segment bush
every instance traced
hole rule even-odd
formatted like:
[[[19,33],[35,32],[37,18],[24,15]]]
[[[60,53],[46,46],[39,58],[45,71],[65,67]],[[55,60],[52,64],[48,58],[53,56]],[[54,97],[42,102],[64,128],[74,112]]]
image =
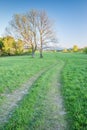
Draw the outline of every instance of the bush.
[[[85,46],[84,51],[87,55],[87,47],[86,48]]]

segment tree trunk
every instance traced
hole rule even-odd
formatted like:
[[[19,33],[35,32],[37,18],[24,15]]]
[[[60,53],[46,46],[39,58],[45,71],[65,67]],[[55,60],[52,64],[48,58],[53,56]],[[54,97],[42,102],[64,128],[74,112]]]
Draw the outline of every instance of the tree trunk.
[[[36,46],[34,48],[34,45],[32,45],[32,58],[36,57],[35,56]]]
[[[35,56],[35,52],[33,50],[32,52],[32,58],[36,57]]]
[[[36,57],[35,56],[35,52],[37,48],[36,39],[36,34],[34,32],[34,44],[30,45],[32,46],[32,58]]]
[[[36,57],[35,56],[35,50],[33,44],[32,46],[32,58]]]
[[[40,58],[43,58],[42,49],[42,34],[40,34],[40,40],[41,44],[40,49]]]
[[[40,54],[40,58],[43,58],[42,49],[41,47]]]

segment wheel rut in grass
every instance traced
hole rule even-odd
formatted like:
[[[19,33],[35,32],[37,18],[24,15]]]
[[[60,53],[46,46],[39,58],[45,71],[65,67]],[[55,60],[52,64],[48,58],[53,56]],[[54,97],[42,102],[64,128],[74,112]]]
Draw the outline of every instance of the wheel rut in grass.
[[[65,63],[61,62],[61,65],[57,66],[54,67],[52,72],[51,75],[48,80],[49,80],[49,84],[48,82],[47,86],[50,86],[48,90],[46,95],[45,96],[45,100],[43,102],[44,106],[43,104],[44,108],[43,106],[43,113],[44,113],[42,117],[43,119],[44,117],[44,121],[43,125],[41,125],[35,130],[67,130],[66,127],[67,127],[67,123],[65,118],[66,114],[63,103],[63,99],[61,93],[60,75],[62,69],[64,64]]]
[[[61,61],[60,63],[49,70],[37,80],[36,85],[36,87],[38,83],[39,84],[38,88],[40,88],[36,97],[37,98],[35,102],[35,106],[33,110],[32,117],[31,119],[30,117],[28,124],[29,122],[27,129],[30,130],[67,130],[67,129],[66,112],[64,108],[62,95],[61,92],[61,90],[60,75],[62,68],[63,70],[64,62]],[[24,126],[24,129],[26,129],[25,127],[27,126]]]
[[[2,94],[1,96],[5,98],[5,100],[1,106],[0,107],[0,125],[5,123],[5,121],[6,123],[9,118],[9,116],[10,118],[12,114],[11,111],[16,107],[17,107],[19,101],[22,100],[23,96],[27,94],[28,93],[30,92],[28,91],[29,89],[32,85],[39,77],[40,75],[46,71],[46,69],[45,69],[41,71],[32,77],[30,78],[28,82],[24,84],[18,89],[9,94]]]
[[[45,130],[66,130],[67,125],[66,118],[65,120],[66,113],[64,108],[63,101],[61,93],[61,85],[59,80],[60,78],[60,74],[62,67],[58,67],[60,68],[56,69],[57,73],[53,74],[51,77],[52,80],[50,82],[50,88],[46,96],[46,98],[45,103],[44,101],[46,108],[45,106],[46,112],[46,118],[45,125],[46,123],[45,127]]]
[[[14,93],[13,96],[14,97],[13,99],[17,98],[16,100],[14,103],[14,101],[10,99],[10,96],[6,96],[9,97],[10,105],[7,102],[3,107],[5,108],[1,111],[3,111],[2,118],[0,122],[4,123],[7,121],[8,127],[6,126],[7,130],[11,128],[12,129],[14,129],[14,125],[15,121],[20,125],[18,127],[16,123],[15,125],[15,130],[19,130],[23,129],[24,130],[67,130],[67,123],[65,117],[66,113],[63,104],[63,100],[61,94],[61,93],[60,74],[64,64],[62,61],[56,65],[52,66],[50,67],[52,68],[48,68],[48,71],[43,71],[37,74],[38,75],[34,77],[32,77],[36,79],[32,79],[32,83],[30,85],[30,82],[23,86],[23,91],[19,90],[17,90],[18,92],[18,96]],[[12,115],[11,111],[18,103],[18,101],[22,99],[25,94],[29,94],[26,96],[24,101],[28,99],[28,95],[32,94],[31,95],[33,96],[33,93],[34,93],[35,98],[33,104],[34,102],[32,109],[33,109],[30,114],[32,116],[27,116],[28,115],[30,115],[27,113],[31,111],[28,109],[30,108],[26,109],[27,114],[26,117],[25,116],[21,116],[24,118],[21,120],[25,122],[22,122],[18,123],[20,118],[20,116],[18,117],[17,113],[13,113],[14,115],[10,120],[10,122],[12,118],[12,122],[13,126],[10,126],[9,120],[7,120]],[[20,106],[23,103],[21,103],[17,109],[18,113],[22,114],[23,115],[24,108],[25,108],[24,106]],[[30,94],[28,90],[29,90],[29,86],[32,86]],[[25,105],[26,106],[31,103],[29,101],[27,105],[26,103]],[[20,111],[20,107],[22,109],[23,107],[23,111]],[[22,94],[21,96],[19,96],[19,93],[23,93]],[[34,83],[34,86],[31,85]],[[29,99],[30,99],[31,96],[29,96]],[[33,92],[32,93],[32,88],[33,90]],[[29,100],[30,101],[32,102],[32,100]],[[17,117],[17,119],[14,118]],[[25,119],[28,118],[28,120]],[[5,114],[3,113],[6,112]],[[35,84],[34,82],[35,80]],[[9,117],[7,116],[9,115]],[[15,105],[12,105],[13,104]],[[10,116],[9,114],[10,113]],[[24,121],[25,120],[27,121]]]

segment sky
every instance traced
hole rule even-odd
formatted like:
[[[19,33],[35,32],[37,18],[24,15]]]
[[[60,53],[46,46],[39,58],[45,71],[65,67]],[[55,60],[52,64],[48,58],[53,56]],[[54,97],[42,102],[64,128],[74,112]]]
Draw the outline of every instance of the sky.
[[[45,10],[47,13],[50,19],[52,19],[56,33],[56,35],[58,39],[58,43],[60,47],[64,47],[69,48],[74,46],[72,45],[76,45],[81,48],[87,46],[87,0],[0,0],[0,37],[3,37],[5,32],[5,28],[8,27],[9,23],[11,20],[13,15],[19,13],[17,14],[25,13],[32,9]]]

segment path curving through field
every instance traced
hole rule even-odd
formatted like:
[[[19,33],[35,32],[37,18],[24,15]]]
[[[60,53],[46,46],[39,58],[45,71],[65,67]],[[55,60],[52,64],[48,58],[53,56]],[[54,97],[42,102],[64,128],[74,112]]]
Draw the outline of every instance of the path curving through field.
[[[11,111],[17,106],[19,101],[22,100],[23,96],[27,94],[29,91],[28,92],[29,89],[32,85],[38,78],[45,70],[43,70],[41,71],[29,79],[29,81],[21,86],[20,88],[16,90],[12,93],[8,94],[3,94],[0,96],[5,97],[5,101],[3,103],[0,107],[0,125],[6,123],[4,122],[8,122],[7,121],[11,115],[12,114]]]
[[[22,124],[24,125],[22,129],[24,130],[28,129],[29,130],[67,130],[67,123],[65,117],[66,113],[63,104],[63,100],[61,94],[61,90],[60,77],[61,71],[64,65],[64,63],[63,61],[59,61],[61,62],[54,65],[53,65],[47,69],[40,72],[33,77],[25,84],[20,88],[15,91],[11,94],[2,96],[6,96],[7,100],[1,107],[0,116],[0,125],[5,123],[9,121],[9,119],[12,115],[12,110],[18,105],[18,101],[22,100],[23,96],[27,94],[29,95],[29,89],[34,83],[34,81],[37,85],[39,82],[40,86],[39,92],[37,89],[38,95],[36,95],[36,99],[37,98],[34,105],[35,105],[34,112],[33,118],[31,118],[27,125],[27,129],[26,126],[26,124]],[[42,97],[41,102],[38,102],[38,97]],[[15,129],[16,130],[18,129],[18,125],[16,129],[16,126],[15,125]],[[15,120],[14,118],[13,120],[13,124],[14,124]],[[21,126],[19,126],[20,129],[18,130],[21,130]],[[14,127],[14,126],[12,126],[11,130]],[[8,129],[10,124],[9,123],[8,128],[6,127]],[[47,81],[46,83],[44,82]],[[33,90],[34,92],[34,87]],[[38,120],[38,124],[37,122]]]
[[[36,109],[35,111],[37,111],[36,115],[35,115],[31,121],[31,123],[29,123],[33,125],[29,125],[29,126],[28,130],[57,130],[68,130],[66,118],[66,112],[64,108],[62,95],[61,94],[61,85],[60,80],[61,70],[63,69],[64,63],[63,61],[59,61],[61,62],[59,63],[45,73],[41,78],[43,80],[42,84],[45,84],[42,86],[46,87],[46,91],[45,94],[43,94],[42,95],[42,99],[44,95],[44,98],[42,101],[43,102],[37,103],[35,110]],[[45,81],[47,80],[49,81],[45,83],[44,81]],[[39,106],[40,108],[42,105],[42,109],[41,107],[40,110],[39,111]],[[45,93],[43,92],[43,89],[42,88],[42,93],[43,93]],[[40,94],[38,95],[41,95],[41,92]],[[44,90],[45,92],[45,88]],[[38,119],[38,123],[37,121]],[[35,123],[32,123],[33,122]]]
[[[65,117],[66,119],[66,112],[64,108],[62,95],[61,94],[61,90],[60,75],[61,71],[63,68],[64,64],[62,61],[60,66],[55,66],[53,74],[51,75],[51,79],[49,84],[50,88],[47,94],[44,102],[45,104],[45,128],[43,129],[48,130],[67,130],[67,123]]]

